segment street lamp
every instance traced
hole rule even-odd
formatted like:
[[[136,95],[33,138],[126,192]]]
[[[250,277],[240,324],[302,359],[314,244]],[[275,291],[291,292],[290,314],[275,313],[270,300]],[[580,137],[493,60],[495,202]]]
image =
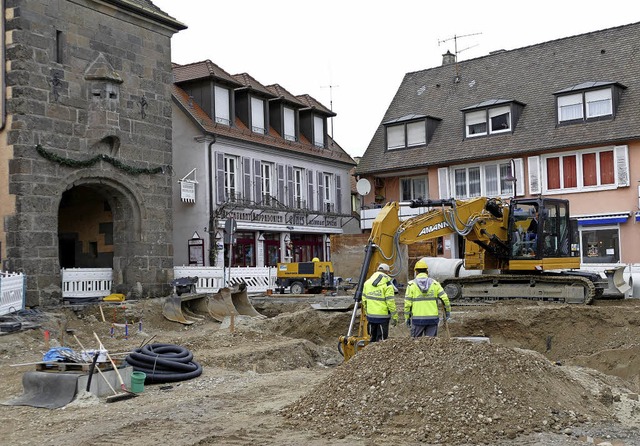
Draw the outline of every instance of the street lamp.
[[[504,181],[511,182],[513,186],[513,198],[517,197],[516,196],[517,184],[517,178],[515,172],[515,161],[512,157],[512,159],[510,159],[510,173],[506,178],[505,176]]]

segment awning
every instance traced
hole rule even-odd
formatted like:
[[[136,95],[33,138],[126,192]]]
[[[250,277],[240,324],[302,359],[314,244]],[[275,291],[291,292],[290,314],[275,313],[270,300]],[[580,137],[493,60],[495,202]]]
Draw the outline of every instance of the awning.
[[[624,212],[622,213],[618,213],[604,214],[584,216],[576,217],[577,221],[580,226],[595,225],[609,225],[614,224],[625,223],[629,219],[630,212]],[[636,214],[636,221],[638,221],[638,214]]]

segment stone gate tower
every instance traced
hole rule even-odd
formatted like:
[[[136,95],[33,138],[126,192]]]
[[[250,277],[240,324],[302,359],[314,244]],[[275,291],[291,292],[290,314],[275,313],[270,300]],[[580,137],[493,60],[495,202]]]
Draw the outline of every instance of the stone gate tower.
[[[27,273],[27,306],[48,305],[61,302],[61,267],[112,267],[115,285],[128,290],[140,283],[145,296],[166,295],[172,273],[172,209],[171,96],[172,79],[170,42],[172,35],[186,27],[146,0],[3,0],[5,53],[3,128],[0,134],[0,255],[4,269]]]

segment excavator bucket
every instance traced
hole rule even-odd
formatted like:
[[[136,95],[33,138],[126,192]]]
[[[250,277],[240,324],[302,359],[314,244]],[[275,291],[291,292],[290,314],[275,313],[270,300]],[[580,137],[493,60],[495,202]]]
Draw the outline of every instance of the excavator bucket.
[[[171,321],[178,322],[187,325],[192,324],[198,320],[204,319],[203,317],[196,314],[189,309],[189,305],[207,298],[205,294],[178,295],[174,294],[173,295],[165,298],[162,311],[165,318]]]
[[[260,318],[267,318],[254,308],[249,299],[247,294],[246,285],[242,283],[231,288],[222,288],[216,293],[210,296],[207,302],[207,311],[213,318],[221,322],[225,317],[233,315],[241,315]]]
[[[201,293],[178,296],[174,295],[165,299],[163,306],[163,315],[169,320],[182,323],[186,325],[193,324],[196,320],[203,319],[206,315],[222,323],[225,317],[241,315],[260,318],[267,318],[255,309],[248,298],[246,284],[242,283],[230,288],[226,287],[213,294],[207,294]]]
[[[631,288],[631,285],[625,280],[624,275],[625,266],[620,266],[612,269],[608,269],[604,271],[609,286],[603,291],[603,298],[624,299],[628,295]]]

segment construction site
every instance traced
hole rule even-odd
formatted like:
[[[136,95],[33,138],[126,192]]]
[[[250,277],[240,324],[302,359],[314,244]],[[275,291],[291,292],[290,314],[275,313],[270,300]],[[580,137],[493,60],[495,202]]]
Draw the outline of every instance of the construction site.
[[[14,317],[22,321],[22,329],[0,335],[0,349],[3,444],[125,444],[148,445],[264,444],[283,445],[370,445],[388,443],[404,445],[640,445],[640,299],[598,300],[588,305],[515,299],[486,304],[453,306],[452,317],[435,338],[412,339],[404,323],[390,329],[389,339],[362,348],[346,362],[338,349],[338,339],[346,334],[354,313],[353,296],[263,294],[247,297],[255,313],[217,319],[192,313],[187,323],[172,321],[163,314],[170,297],[95,304],[52,311],[27,310]],[[46,381],[35,385],[41,397],[26,388],[25,376],[35,371],[49,375],[87,374],[86,363],[75,368],[41,364],[48,347],[67,347],[74,351],[99,348],[99,341],[124,373],[127,357],[144,345],[173,345],[189,352],[198,369],[194,376],[147,382],[130,397],[114,398],[112,394],[131,391],[128,379],[120,390],[117,380],[106,394],[99,396],[78,386],[71,391],[46,389]],[[32,403],[42,397],[58,402],[55,408],[37,407]],[[402,309],[403,294],[396,294],[397,308]]]

